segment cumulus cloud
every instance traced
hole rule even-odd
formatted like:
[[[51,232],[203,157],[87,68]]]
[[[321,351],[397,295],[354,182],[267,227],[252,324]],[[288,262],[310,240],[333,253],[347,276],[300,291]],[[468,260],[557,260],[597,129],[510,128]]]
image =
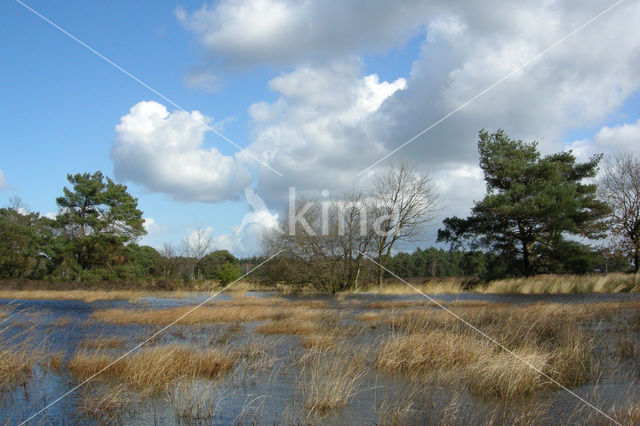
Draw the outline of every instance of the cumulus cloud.
[[[339,189],[352,185],[354,176],[353,168],[372,136],[367,134],[366,121],[391,95],[406,88],[406,80],[401,78],[392,82],[380,81],[376,74],[361,76],[362,63],[359,59],[352,59],[328,63],[323,66],[302,66],[289,73],[280,75],[269,83],[270,88],[279,94],[278,100],[270,103],[260,102],[251,105],[249,112],[254,124],[254,139],[249,149],[276,169],[286,171],[284,180],[265,169],[258,169],[258,191],[271,199],[285,197],[288,193],[287,187],[292,184],[302,190],[322,188]],[[246,161],[252,160],[242,153],[237,156]]]
[[[363,9],[356,3],[333,0],[297,2],[281,0],[224,0],[194,11],[177,10],[178,19],[197,36],[210,58],[229,67],[285,66],[288,71],[269,81],[269,87],[278,96],[274,102],[256,102],[248,108],[252,127],[250,150],[286,176],[280,179],[240,152],[235,158],[256,169],[258,191],[269,199],[286,197],[288,186],[295,185],[299,191],[340,190],[352,185],[365,185],[376,169],[357,178],[357,173],[506,76],[609,6],[601,1],[531,1],[507,3],[498,0],[449,2],[443,1],[402,3],[380,0]],[[632,147],[639,123],[601,129],[592,139],[565,144],[566,135],[577,129],[596,128],[617,114],[627,98],[640,90],[640,4],[625,1],[520,70],[393,155],[394,161],[407,160],[432,174],[441,187],[445,204],[458,215],[483,195],[484,185],[477,169],[477,130],[503,128],[514,138],[539,141],[544,154],[572,147],[580,155]],[[365,75],[361,55],[370,51],[383,52],[421,33],[425,37],[408,75],[395,81],[381,81],[375,74]]]
[[[160,227],[158,223],[153,218],[149,217],[145,218],[144,219],[143,226],[148,235],[154,234],[160,230]]]
[[[164,193],[177,200],[211,202],[237,198],[241,191],[250,182],[251,178],[248,169],[233,156],[224,155],[215,148],[204,146],[204,138],[208,128],[204,125],[212,120],[197,111],[189,113],[180,111],[169,113],[165,106],[155,102],[140,102],[131,108],[116,127],[117,140],[111,151],[115,175],[118,179],[134,182],[153,192]]]
[[[259,251],[258,247],[260,235],[266,230],[274,228],[278,225],[278,215],[269,211],[265,203],[259,195],[255,193],[252,188],[247,187],[245,190],[245,199],[252,209],[242,219],[239,225],[231,228],[230,232],[214,237],[214,243],[217,248],[221,249],[225,249],[239,256],[248,256],[253,255]]]
[[[8,186],[5,178],[3,173],[1,169],[0,170],[0,190],[6,189]]]
[[[178,20],[188,29],[195,33],[210,55],[229,67],[245,67],[265,64],[277,64],[284,65],[295,64],[310,58],[325,59],[358,52],[362,49],[381,50],[399,45],[418,32],[426,21],[426,13],[429,8],[425,1],[413,0],[400,3],[387,1],[368,2],[364,5],[360,3],[334,0],[313,1],[277,0],[224,0],[192,12],[179,8],[175,11]]]
[[[421,14],[426,26],[426,38],[407,78],[392,82],[380,82],[375,75],[363,76],[361,63],[352,56],[302,64],[272,80],[268,86],[280,95],[274,103],[257,102],[249,108],[254,127],[253,142],[249,148],[286,175],[288,182],[302,189],[340,188],[365,181],[375,170],[358,180],[355,174],[507,75],[601,11],[604,6],[598,2],[581,3],[580,7],[566,3],[534,2],[492,6],[473,2],[451,4],[442,2]],[[448,176],[451,195],[467,191],[467,181],[454,177],[460,169],[473,170],[477,163],[477,130],[504,128],[512,137],[538,141],[544,153],[566,149],[563,139],[570,130],[594,126],[615,114],[627,98],[640,89],[640,28],[640,5],[623,3],[560,44],[392,156],[394,160],[408,160],[435,175]],[[268,196],[286,193],[285,184],[261,170],[257,187]],[[484,186],[473,184],[475,198],[482,196]]]
[[[622,152],[632,152],[640,156],[640,119],[634,123],[626,123],[611,127],[607,126],[602,127],[592,138],[573,142],[570,147],[579,159],[584,160],[595,154],[601,154],[609,155]]]

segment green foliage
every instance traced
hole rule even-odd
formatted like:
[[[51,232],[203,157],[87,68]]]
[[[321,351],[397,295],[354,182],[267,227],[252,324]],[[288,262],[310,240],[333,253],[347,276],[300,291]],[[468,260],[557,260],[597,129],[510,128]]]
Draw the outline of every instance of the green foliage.
[[[21,212],[16,209],[8,208],[1,208],[0,213],[0,276],[11,278],[30,278],[39,279],[46,273],[46,246],[52,235],[49,221],[45,218],[41,218],[38,213]]]
[[[238,264],[227,262],[222,264],[217,267],[217,276],[219,280],[222,285],[226,285],[240,278],[241,274],[241,270]]]
[[[484,173],[488,193],[483,200],[475,203],[471,216],[465,219],[454,217],[445,219],[444,228],[438,232],[438,241],[448,241],[455,247],[460,247],[464,242],[472,248],[484,248],[500,256],[494,263],[504,269],[503,274],[526,275],[542,272],[560,272],[566,270],[585,272],[590,269],[584,256],[586,248],[577,243],[568,243],[566,236],[571,235],[589,238],[601,238],[605,229],[604,218],[608,212],[607,206],[596,198],[596,186],[585,181],[595,177],[601,156],[596,156],[586,163],[577,163],[571,152],[563,152],[542,157],[537,149],[537,143],[527,143],[510,139],[501,129],[491,135],[482,129],[478,146],[480,165]]]
[[[481,252],[465,252],[457,250],[449,251],[441,249],[432,248],[424,249],[418,248],[411,254],[401,252],[390,258],[389,263],[390,269],[399,275],[405,277],[439,277],[462,276],[483,276],[486,269],[487,256]]]
[[[238,264],[238,259],[226,250],[218,250],[208,254],[201,259],[198,266],[202,271],[202,275],[204,279],[217,279],[224,285],[240,277],[241,275],[241,270]]]
[[[137,200],[128,193],[125,185],[117,184],[108,177],[104,177],[101,172],[67,175],[71,188],[64,187],[62,196],[56,199],[60,212],[56,220],[56,225],[61,235],[65,237],[69,245],[68,249],[82,269],[101,267],[120,262],[123,255],[123,244],[134,240],[146,233],[143,226],[142,212],[137,207]]]

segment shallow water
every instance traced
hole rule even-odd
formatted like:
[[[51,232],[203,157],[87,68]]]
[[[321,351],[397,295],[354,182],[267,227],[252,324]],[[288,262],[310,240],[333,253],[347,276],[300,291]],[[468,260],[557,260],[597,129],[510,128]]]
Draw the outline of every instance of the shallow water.
[[[305,351],[296,336],[262,336],[251,333],[257,323],[244,323],[244,331],[233,337],[231,347],[267,341],[269,367],[254,372],[249,365],[239,364],[231,374],[211,382],[205,380],[186,383],[165,395],[144,400],[109,421],[123,424],[250,423],[268,424],[321,422],[327,424],[376,424],[380,418],[378,410],[383,402],[391,404],[411,397],[417,422],[437,424],[443,408],[452,404],[452,400],[464,408],[452,423],[473,424],[483,417],[478,414],[494,410],[498,403],[494,400],[483,400],[471,396],[464,389],[441,384],[437,380],[416,392],[410,392],[411,384],[405,378],[369,370],[354,397],[345,407],[328,411],[320,417],[307,417],[299,384],[301,374],[295,362]],[[80,343],[89,338],[118,336],[125,338],[126,344],[116,352],[122,353],[142,342],[163,326],[153,325],[114,325],[91,319],[91,312],[112,308],[137,309],[155,309],[196,305],[211,296],[207,293],[195,293],[185,298],[144,297],[136,301],[99,301],[91,302],[59,300],[0,300],[0,305],[11,304],[13,310],[21,312],[6,321],[12,325],[4,331],[3,337],[23,338],[26,331],[51,352],[61,351],[67,359],[78,350]],[[64,369],[57,371],[36,366],[31,377],[26,383],[0,395],[0,423],[18,424],[73,389],[81,382]],[[635,364],[625,364],[620,368],[603,366],[603,380],[594,388],[593,384],[573,388],[572,392],[607,410],[640,398],[634,375]],[[589,410],[576,397],[563,390],[554,390],[533,399],[510,402],[503,410],[534,405],[546,405],[547,416],[539,420],[546,424],[592,422]],[[433,295],[434,299],[442,301],[469,300],[522,304],[542,302],[575,303],[640,300],[640,294],[508,295],[464,293],[456,295]],[[309,300],[324,300],[336,313],[359,314],[366,303],[386,301],[424,301],[424,295],[389,295],[359,294],[339,297],[327,295],[285,295],[279,296],[292,301]],[[85,385],[49,407],[32,421],[45,424],[98,423],[106,419],[88,416],[79,409],[83,392],[91,391],[92,387]],[[154,340],[153,344],[179,342],[208,347],[228,328],[230,324],[184,325],[176,324]],[[186,400],[185,391],[211,403],[213,414],[205,418],[183,417],[179,416],[178,402],[170,403],[168,399]],[[361,343],[381,336],[386,330],[372,325],[368,331],[357,336],[353,341]],[[615,325],[599,324],[598,329],[615,337]],[[277,294],[255,292],[245,294],[250,297],[270,297]],[[214,306],[217,301],[228,300],[233,296],[222,294],[210,302]],[[632,337],[638,343],[638,333]]]

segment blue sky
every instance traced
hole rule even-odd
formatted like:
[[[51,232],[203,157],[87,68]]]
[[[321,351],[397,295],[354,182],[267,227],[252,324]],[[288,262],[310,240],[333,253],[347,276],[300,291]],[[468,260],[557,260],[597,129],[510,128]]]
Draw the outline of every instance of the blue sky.
[[[380,2],[364,16],[353,6],[337,2],[310,2],[304,5],[273,0],[226,2],[32,1],[26,3],[190,112],[199,111],[225,135],[284,174],[282,178],[242,156],[234,146],[205,130],[203,144],[182,139],[166,154],[172,158],[188,152],[202,160],[200,167],[216,170],[219,160],[230,164],[226,173],[201,180],[191,175],[186,184],[180,174],[158,178],[161,168],[143,155],[133,159],[111,156],[113,146],[126,146],[129,152],[143,152],[140,133],[115,130],[127,114],[135,124],[144,118],[129,111],[142,101],[150,109],[163,105],[171,115],[176,109],[17,3],[3,2],[0,18],[0,122],[3,133],[0,148],[0,169],[5,181],[0,200],[17,194],[34,210],[44,214],[56,211],[55,199],[61,192],[67,173],[101,170],[112,176],[117,162],[120,180],[127,184],[150,222],[149,235],[142,241],[157,247],[167,240],[176,244],[197,227],[210,228],[219,248],[228,248],[240,255],[255,253],[259,221],[253,229],[237,229],[244,215],[253,212],[244,200],[243,186],[251,185],[267,202],[274,218],[290,185],[311,193],[328,187],[334,193],[353,185],[367,184],[354,174],[606,7],[608,2],[593,1],[578,10],[569,2],[523,4],[512,10],[477,10],[473,2],[433,7],[417,2],[402,9],[393,2]],[[640,132],[639,58],[638,5],[620,6],[398,154],[393,159],[412,161],[440,182],[447,214],[464,214],[473,200],[480,197],[484,188],[475,163],[475,135],[480,128],[504,128],[516,137],[541,140],[544,151],[572,148],[580,155],[637,148]],[[173,124],[160,120],[153,138],[159,139],[157,163],[163,158],[161,141]],[[197,74],[215,79],[215,89],[195,83]],[[521,25],[511,25],[495,17],[502,13]],[[216,192],[217,196],[204,197],[208,184]],[[142,172],[126,169],[140,161]],[[434,244],[427,236],[420,246]]]
[[[55,197],[61,194],[68,173],[101,170],[111,175],[113,168],[109,153],[115,137],[114,127],[131,106],[140,101],[161,99],[19,5],[5,2],[0,20],[0,31],[3,47],[0,56],[2,102],[0,108],[4,140],[0,148],[1,168],[10,187],[3,193],[5,200],[12,195],[19,195],[33,210],[44,213],[56,211]],[[230,77],[215,96],[202,90],[188,88],[184,83],[185,75],[198,61],[201,54],[193,40],[174,17],[175,2],[130,2],[38,1],[29,5],[187,110],[197,109],[218,120],[234,118],[224,129],[224,134],[243,147],[247,142],[246,106],[258,99],[272,98],[265,81],[277,71],[246,72]],[[131,192],[138,197],[141,209],[162,224],[168,241],[179,242],[186,228],[215,224],[215,229],[228,230],[248,209],[244,202],[227,202],[215,204],[173,202],[161,194],[151,194],[138,184],[128,182]],[[208,135],[207,142],[227,153],[236,149],[214,135]],[[148,242],[158,246],[163,240],[156,239]],[[193,2],[192,7],[199,7],[201,2]]]

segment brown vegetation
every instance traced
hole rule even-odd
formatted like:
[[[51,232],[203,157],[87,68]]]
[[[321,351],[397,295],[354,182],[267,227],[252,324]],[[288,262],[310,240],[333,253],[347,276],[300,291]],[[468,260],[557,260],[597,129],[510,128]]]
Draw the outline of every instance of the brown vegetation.
[[[199,307],[194,310],[191,306],[173,308],[148,310],[111,309],[94,312],[91,317],[100,321],[118,324],[169,324],[184,316],[180,321],[181,324],[232,323],[283,319],[290,317],[294,317],[298,319],[309,319],[326,316],[328,312],[323,309],[327,303],[320,301],[296,301],[290,302],[285,299],[277,298],[239,298],[226,301],[219,301]]]
[[[470,324],[486,333],[517,355],[509,353],[446,311],[435,309],[409,310],[390,317],[384,321],[394,329],[392,337],[383,342],[379,348],[376,364],[379,369],[386,371],[398,371],[426,377],[435,372],[456,372],[464,378],[471,392],[487,396],[507,398],[523,394],[534,393],[557,382],[565,386],[577,386],[587,382],[593,377],[594,364],[592,351],[594,344],[578,326],[579,322],[599,319],[610,314],[614,308],[618,312],[637,306],[633,303],[601,303],[582,305],[535,304],[524,306],[513,306],[499,304],[488,306],[457,307],[452,311]]]
[[[124,338],[115,336],[117,337],[101,337],[89,339],[82,341],[79,345],[80,347],[90,349],[121,348],[126,341]]]
[[[330,353],[313,350],[306,354],[300,362],[301,370],[298,380],[298,385],[302,393],[305,407],[310,415],[321,414],[327,410],[341,407],[347,404],[359,390],[366,373],[366,365],[358,358],[344,350]]]
[[[191,378],[195,377],[216,378],[219,374],[229,371],[235,364],[238,355],[213,348],[205,350],[184,345],[173,344],[164,346],[145,348],[123,358],[110,366],[118,357],[99,350],[90,352],[86,350],[79,351],[69,360],[68,365],[69,370],[80,378],[85,379],[106,369],[103,374],[109,376],[115,376],[142,393],[151,393],[166,389],[168,385],[180,378]]]

